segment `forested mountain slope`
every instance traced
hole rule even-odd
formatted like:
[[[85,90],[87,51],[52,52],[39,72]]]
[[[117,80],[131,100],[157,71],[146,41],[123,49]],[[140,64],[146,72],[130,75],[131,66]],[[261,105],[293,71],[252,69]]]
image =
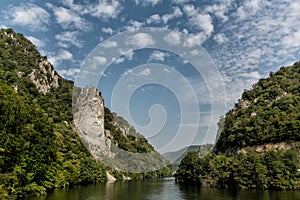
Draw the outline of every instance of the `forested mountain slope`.
[[[270,72],[270,77],[265,79],[261,79],[255,84],[254,84],[252,89],[244,92],[241,99],[236,103],[234,108],[226,114],[225,121],[222,130],[215,147],[217,151],[223,152],[227,150],[234,150],[248,146],[254,146],[271,143],[299,141],[300,137],[300,62],[296,62],[293,66],[287,67],[283,67],[275,73]]]
[[[241,99],[235,105],[218,124],[221,128],[218,132],[217,141],[213,151],[203,158],[200,158],[196,152],[189,152],[181,162],[175,176],[177,181],[203,185],[207,187],[265,189],[274,189],[278,190],[295,189],[300,189],[300,176],[299,172],[300,164],[299,160],[300,152],[300,62],[296,62],[293,66],[287,67],[283,67],[276,73],[271,72],[269,78],[259,80],[252,89],[244,92]]]
[[[0,199],[4,199],[44,194],[56,188],[66,188],[76,185],[107,181],[106,170],[112,173],[122,180],[124,174],[104,165],[96,161],[83,144],[77,133],[74,125],[72,107],[73,82],[59,76],[47,59],[39,54],[34,45],[21,34],[16,33],[10,29],[1,29],[0,34],[0,156]],[[109,131],[112,142],[121,148],[135,152],[154,151],[153,147],[144,139],[139,140],[134,137],[130,138],[123,134],[122,130],[114,120],[113,114],[105,107],[105,114],[102,122],[106,132]],[[145,174],[125,174],[134,178],[138,178],[167,175],[172,172],[168,167],[162,170]]]

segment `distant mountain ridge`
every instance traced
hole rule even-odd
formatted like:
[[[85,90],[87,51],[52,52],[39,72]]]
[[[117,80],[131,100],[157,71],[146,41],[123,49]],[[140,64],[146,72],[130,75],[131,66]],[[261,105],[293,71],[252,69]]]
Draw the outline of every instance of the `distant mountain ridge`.
[[[205,144],[203,145],[192,145],[181,149],[177,151],[171,152],[167,152],[162,154],[163,156],[171,162],[173,166],[176,166],[180,164],[181,160],[185,157],[188,152],[193,151],[197,152],[199,155],[199,156],[203,157],[204,156],[211,151],[212,151],[213,147],[213,144]]]

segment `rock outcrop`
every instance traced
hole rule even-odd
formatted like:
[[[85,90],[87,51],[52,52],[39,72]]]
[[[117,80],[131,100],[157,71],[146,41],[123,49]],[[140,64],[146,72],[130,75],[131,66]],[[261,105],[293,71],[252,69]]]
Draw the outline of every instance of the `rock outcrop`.
[[[98,160],[103,156],[107,156],[107,157],[111,158],[115,155],[111,151],[111,140],[105,135],[104,126],[104,102],[102,97],[99,92],[95,87],[91,86],[87,86],[86,88],[82,89],[79,95],[76,100],[73,111],[74,111],[74,121],[79,135],[81,139],[87,148],[94,157]]]
[[[58,81],[59,77],[58,75],[52,66],[46,59],[42,58],[39,63],[38,66],[40,67],[37,69],[33,69],[31,73],[28,76],[33,83],[35,84],[38,91],[44,94],[44,95],[50,91],[51,87],[55,87],[55,88],[59,87],[59,85]]]

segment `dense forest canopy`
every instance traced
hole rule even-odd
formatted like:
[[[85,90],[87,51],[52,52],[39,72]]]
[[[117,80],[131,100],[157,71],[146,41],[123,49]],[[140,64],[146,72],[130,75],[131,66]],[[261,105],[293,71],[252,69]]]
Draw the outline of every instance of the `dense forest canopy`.
[[[296,62],[293,66],[287,67],[283,67],[275,73],[271,72],[269,78],[261,79],[255,84],[254,84],[252,89],[244,92],[241,99],[236,103],[234,108],[226,114],[225,121],[218,140],[216,144],[216,151],[224,151],[228,149],[234,149],[263,144],[268,143],[274,143],[282,141],[298,141],[300,137],[300,62]]]
[[[177,181],[181,182],[197,184],[208,187],[234,188],[263,189],[300,189],[300,175],[298,170],[300,166],[299,160],[300,148],[300,62],[296,62],[293,66],[287,67],[283,67],[276,73],[271,72],[269,78],[262,79],[252,86],[253,88],[244,92],[241,99],[235,105],[218,124],[221,129],[218,132],[217,141],[213,151],[201,159],[197,152],[189,152],[180,164],[175,176]]]

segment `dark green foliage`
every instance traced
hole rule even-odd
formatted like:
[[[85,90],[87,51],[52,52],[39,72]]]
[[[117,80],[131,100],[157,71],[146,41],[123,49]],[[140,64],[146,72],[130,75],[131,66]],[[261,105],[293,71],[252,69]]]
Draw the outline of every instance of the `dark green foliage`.
[[[259,80],[259,82],[253,85],[253,89],[246,91],[242,94],[242,99],[236,104],[235,108],[230,111],[226,114],[224,125],[219,138],[216,144],[216,150],[219,151],[232,150],[248,146],[258,145],[271,142],[274,143],[281,141],[296,141],[300,139],[300,88],[300,61],[289,67],[283,67],[277,72],[272,74],[272,76],[268,78]]]
[[[242,189],[248,188],[249,189],[273,189],[278,190],[299,189],[300,184],[296,181],[300,178],[297,169],[299,165],[297,157],[299,150],[290,150],[268,151],[264,154],[257,153],[252,148],[247,148],[247,153],[241,153],[237,155],[223,154],[222,153],[218,154],[211,153],[203,158],[198,158],[196,152],[188,154],[182,161],[175,175],[177,181],[181,182],[190,183],[190,182],[199,184],[208,187],[232,188],[235,189],[241,188]]]
[[[124,173],[125,176],[128,176],[132,179],[138,179],[160,177],[167,177],[172,175],[172,171],[171,167],[167,166],[168,162],[158,153],[154,149],[143,136],[136,132],[136,131],[127,121],[113,113],[107,108],[105,108],[104,123],[105,130],[110,132],[111,137],[110,138],[113,144],[117,147],[126,151],[134,153],[140,153],[133,156],[132,157],[128,155],[128,159],[123,159],[124,154],[116,153],[115,158],[117,160],[122,160],[126,163],[120,163],[121,166],[125,168],[134,168],[139,171],[141,163],[145,163],[150,164],[154,166],[159,166],[166,165],[161,169],[144,173]],[[113,169],[112,174],[116,176],[117,179],[122,179],[122,173]],[[143,153],[147,153],[147,155],[143,155]],[[144,160],[148,158],[150,160]]]
[[[59,76],[59,88],[52,87],[50,91],[46,95],[39,93],[35,85],[27,76],[35,69],[38,70],[40,61],[45,60],[37,51],[33,45],[20,34],[16,34],[11,30],[0,30],[0,199],[17,198],[27,196],[43,195],[48,191],[58,187],[63,188],[70,187],[74,185],[101,182],[106,181],[106,175],[105,168],[99,163],[95,161],[83,145],[77,133],[73,130],[72,101],[72,97],[73,83],[64,79]],[[14,91],[14,86],[18,92]]]
[[[55,188],[68,188],[75,185],[101,182],[106,181],[106,168],[92,157],[82,143],[78,135],[74,130],[72,107],[72,92],[78,93],[79,88],[73,88],[73,82],[58,76],[58,87],[53,87],[45,94],[39,92],[36,86],[30,79],[28,75],[36,70],[35,76],[49,82],[53,78],[48,74],[43,74],[39,66],[40,62],[46,62],[46,58],[41,56],[33,45],[20,34],[16,34],[10,29],[2,29],[0,33],[0,199],[11,199],[29,196],[43,195]],[[134,152],[147,152],[154,151],[153,147],[147,143],[146,139],[133,134],[124,136],[120,130],[114,123],[115,116],[106,108],[105,117],[105,126],[113,135],[112,141],[123,149]],[[148,174],[128,174],[134,178],[169,175],[170,167]],[[46,71],[49,67],[53,70],[52,65],[45,65]],[[130,131],[135,131],[131,126]]]
[[[193,183],[201,183],[201,181],[200,174],[202,173],[201,166],[200,164],[201,160],[197,152],[193,151],[191,151],[186,154],[186,155],[182,160],[177,171],[175,175],[176,179],[180,181],[180,182]]]
[[[300,115],[300,61],[289,67],[282,67],[277,73],[270,73],[270,78],[262,79],[257,83],[253,85],[253,89],[243,93],[242,98],[235,106],[235,108],[228,112],[224,118],[222,117],[219,122],[219,131],[217,135],[218,140],[214,148],[214,153],[211,153],[202,158],[196,158],[196,154],[192,157],[190,155],[183,159],[176,174],[176,179],[181,182],[192,182],[201,184],[208,187],[262,189],[273,189],[277,190],[298,189],[300,188],[299,182],[300,178],[298,170],[300,167],[299,163]],[[276,149],[271,150],[259,151],[255,148],[259,145],[264,145],[269,143],[283,143],[288,145],[280,150]]]
[[[147,153],[152,152],[155,150],[154,149],[143,136],[137,133],[133,127],[129,125],[127,121],[113,113],[107,108],[105,108],[105,113],[104,124],[105,130],[111,131],[110,132],[113,138],[110,138],[115,145],[124,150],[127,151],[135,153]],[[125,135],[121,130],[120,128],[126,129],[130,130]]]

